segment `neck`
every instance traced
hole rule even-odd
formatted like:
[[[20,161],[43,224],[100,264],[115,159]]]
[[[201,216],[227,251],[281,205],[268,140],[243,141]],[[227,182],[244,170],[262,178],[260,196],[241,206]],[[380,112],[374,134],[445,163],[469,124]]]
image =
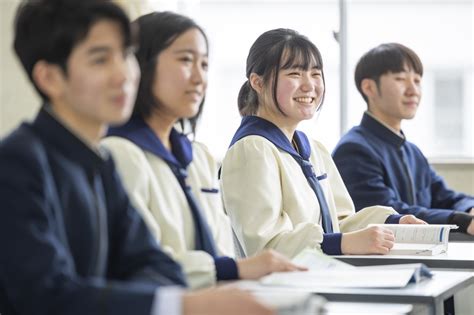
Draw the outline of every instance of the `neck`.
[[[55,104],[51,103],[50,112],[68,129],[72,132],[84,142],[88,145],[95,149],[99,148],[99,143],[101,139],[106,133],[107,125],[104,123],[79,114],[71,110],[70,106],[62,106],[59,104]]]
[[[160,114],[154,111],[151,116],[145,119],[145,121],[149,127],[153,130],[156,135],[167,149],[171,152],[171,146],[170,137],[171,131],[173,127],[177,120]]]
[[[288,121],[287,117],[283,116],[281,112],[275,113],[275,111],[268,111],[265,107],[261,107],[258,111],[256,115],[261,118],[265,119],[271,122],[277,126],[281,130],[291,143],[293,138],[293,136],[297,127],[298,123],[293,123]]]
[[[401,129],[401,119],[395,118],[389,115],[387,115],[382,112],[378,110],[374,110],[369,108],[368,111],[371,115],[381,122],[394,130],[399,133],[400,133]]]

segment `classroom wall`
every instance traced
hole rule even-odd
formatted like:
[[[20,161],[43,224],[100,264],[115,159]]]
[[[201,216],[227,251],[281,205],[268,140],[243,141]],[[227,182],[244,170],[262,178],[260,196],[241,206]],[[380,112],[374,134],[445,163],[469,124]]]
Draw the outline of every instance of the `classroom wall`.
[[[20,66],[14,55],[12,47],[13,24],[14,14],[19,0],[9,0],[5,1],[0,1],[0,138],[10,132],[21,120],[30,119],[34,116],[40,105],[40,100]],[[465,192],[474,195],[474,160],[461,162],[457,161],[434,161],[433,165],[437,172],[445,178],[449,186],[457,190]],[[127,8],[131,11],[138,11],[143,9],[136,7],[136,2],[134,8]],[[122,4],[127,3],[125,0]],[[132,13],[136,16],[136,12]]]
[[[25,119],[29,119],[33,117],[40,105],[40,101],[34,90],[31,86],[27,77],[21,68],[13,52],[12,46],[14,13],[17,7],[18,0],[10,0],[6,1],[0,1],[0,138],[14,128],[19,122]]]

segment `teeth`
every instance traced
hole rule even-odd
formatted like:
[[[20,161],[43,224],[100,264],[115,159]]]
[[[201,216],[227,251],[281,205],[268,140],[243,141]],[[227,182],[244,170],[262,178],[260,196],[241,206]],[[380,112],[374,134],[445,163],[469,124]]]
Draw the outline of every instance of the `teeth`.
[[[309,97],[299,97],[295,98],[296,101],[302,103],[312,103],[314,99],[315,98]]]

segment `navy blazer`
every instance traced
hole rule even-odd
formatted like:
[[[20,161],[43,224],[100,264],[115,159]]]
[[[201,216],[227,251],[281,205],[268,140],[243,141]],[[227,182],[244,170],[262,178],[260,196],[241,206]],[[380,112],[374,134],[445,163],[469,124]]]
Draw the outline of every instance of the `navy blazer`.
[[[180,266],[162,252],[138,213],[131,205],[118,177],[112,160],[107,154],[103,156],[86,145],[43,108],[33,123],[25,123],[3,140],[0,146],[0,309],[1,315],[22,314],[48,315],[89,314],[129,314],[150,315],[156,289],[159,285],[186,285]]]
[[[441,177],[436,174],[418,147],[393,132],[369,115],[365,113],[359,126],[353,128],[341,138],[333,153],[335,163],[353,200],[357,210],[373,205],[383,205],[390,206],[402,214],[412,214],[430,223],[450,223],[459,224],[464,231],[471,219],[465,212],[474,207],[474,198],[449,189]],[[455,210],[464,212],[456,215]]]

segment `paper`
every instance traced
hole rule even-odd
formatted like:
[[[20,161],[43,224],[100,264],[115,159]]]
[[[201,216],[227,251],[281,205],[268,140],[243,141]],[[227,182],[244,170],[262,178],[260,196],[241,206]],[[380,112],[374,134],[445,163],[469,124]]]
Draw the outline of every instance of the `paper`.
[[[456,229],[459,227],[455,225],[425,225],[403,224],[371,224],[368,226],[377,226],[389,229],[394,233],[395,239],[395,246],[390,250],[389,255],[417,255],[426,256],[437,255],[446,252],[448,248],[449,233],[451,229]]]
[[[410,282],[417,282],[425,277],[431,277],[430,271],[422,264],[410,264],[387,266],[356,267],[339,261],[316,250],[306,249],[296,256],[292,262],[308,267],[309,271],[304,272],[274,273],[268,276],[262,278],[260,282],[264,285],[273,286],[286,286],[304,288],[317,291],[317,288],[325,287],[352,288],[356,287],[361,288],[399,288],[404,287]]]

